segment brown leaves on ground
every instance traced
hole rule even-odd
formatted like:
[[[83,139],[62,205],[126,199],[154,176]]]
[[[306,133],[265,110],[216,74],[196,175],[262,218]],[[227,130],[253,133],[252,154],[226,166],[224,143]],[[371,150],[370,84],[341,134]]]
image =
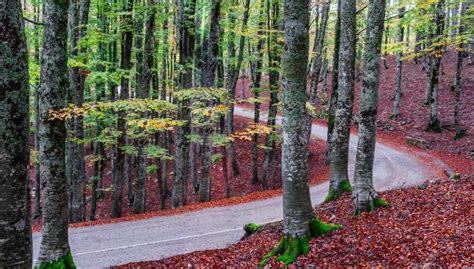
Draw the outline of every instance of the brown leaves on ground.
[[[315,212],[323,220],[343,224],[344,228],[319,238],[314,238],[310,241],[311,249],[308,255],[299,257],[291,267],[350,267],[354,266],[367,267],[417,267],[421,268],[470,267],[474,266],[473,242],[474,226],[473,195],[474,179],[467,177],[456,182],[451,180],[432,182],[423,188],[414,188],[391,191],[382,194],[383,198],[391,202],[392,207],[388,209],[379,209],[375,212],[355,217],[351,214],[353,209],[350,198],[347,194],[341,200],[317,207]],[[119,268],[154,268],[158,267],[177,268],[219,268],[223,267],[242,268],[255,268],[262,256],[271,250],[281,236],[282,229],[281,222],[266,226],[260,233],[224,249],[199,251],[184,255],[170,257],[159,261],[138,263],[123,266]],[[269,262],[269,267],[282,267],[274,258]]]

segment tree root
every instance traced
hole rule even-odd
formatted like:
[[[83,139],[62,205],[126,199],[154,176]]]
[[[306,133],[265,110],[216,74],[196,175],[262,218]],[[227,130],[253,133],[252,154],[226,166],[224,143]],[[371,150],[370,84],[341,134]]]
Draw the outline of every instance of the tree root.
[[[34,269],[75,269],[76,267],[74,263],[72,255],[70,251],[67,254],[57,260],[47,262],[43,262],[38,265],[34,265]]]
[[[366,206],[361,208],[361,207],[356,206],[356,209],[354,215],[360,215],[360,213],[365,212],[373,212],[377,209],[376,208],[382,207],[383,208],[387,208],[391,207],[390,203],[386,201],[379,197],[377,197],[370,203]]]
[[[352,192],[352,188],[349,181],[347,180],[343,180],[339,185],[339,190],[335,190],[330,184],[328,194],[325,199],[323,203],[327,203],[338,199],[343,192]]]
[[[276,261],[283,262],[286,266],[294,262],[298,256],[308,254],[309,250],[309,241],[312,237],[321,236],[332,231],[342,228],[342,226],[337,224],[331,224],[323,222],[316,218],[314,218],[310,223],[309,235],[301,237],[295,237],[287,235],[284,236],[273,250],[264,256],[259,264],[259,267],[264,267],[271,257],[279,255]]]

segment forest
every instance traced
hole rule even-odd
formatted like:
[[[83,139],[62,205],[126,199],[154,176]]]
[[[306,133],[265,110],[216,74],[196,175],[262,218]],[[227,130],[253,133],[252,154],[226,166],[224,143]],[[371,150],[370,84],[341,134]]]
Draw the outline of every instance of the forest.
[[[378,267],[473,268],[474,111],[474,0],[0,0],[0,268],[165,268]]]

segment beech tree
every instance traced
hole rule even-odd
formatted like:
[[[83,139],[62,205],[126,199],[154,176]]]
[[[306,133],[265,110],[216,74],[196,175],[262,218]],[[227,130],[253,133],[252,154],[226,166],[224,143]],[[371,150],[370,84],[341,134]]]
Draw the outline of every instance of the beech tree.
[[[384,27],[385,5],[386,0],[371,0],[369,4],[367,20],[367,25],[364,54],[364,75],[361,93],[361,117],[359,125],[359,138],[357,148],[353,190],[352,193],[356,215],[363,211],[372,211],[375,207],[384,206],[388,206],[388,204],[378,197],[373,184],[373,170],[376,135],[376,124],[378,100],[378,94],[380,74],[380,66],[381,46]]]
[[[285,0],[284,20],[285,48],[282,60],[283,94],[282,100],[283,118],[282,178],[283,182],[283,215],[284,233],[283,237],[274,250],[263,257],[260,266],[265,265],[269,258],[276,255],[280,255],[277,260],[283,262],[287,265],[293,262],[299,255],[309,253],[309,240],[314,236],[318,236],[339,228],[339,225],[332,225],[321,222],[314,216],[309,189],[307,182],[308,178],[307,166],[308,160],[308,137],[309,133],[307,129],[309,125],[301,123],[301,119],[310,119],[306,106],[307,99],[306,92],[306,75],[308,58],[309,28],[309,0]]]
[[[40,167],[40,176],[45,183],[42,238],[39,255],[36,266],[40,268],[48,267],[61,268],[75,268],[68,241],[68,194],[65,173],[65,143],[66,133],[64,121],[48,117],[51,110],[61,110],[65,105],[65,96],[68,85],[67,68],[67,19],[68,0],[46,0],[44,10],[44,39],[41,60],[41,79],[39,93],[39,114],[40,120],[39,129],[40,145],[39,149]]]
[[[30,216],[29,175],[29,81],[27,48],[21,4],[20,0],[9,1],[1,0],[0,5],[0,111],[0,201],[1,207],[0,212],[0,268],[31,268],[32,262],[32,250]]]
[[[341,2],[341,21],[339,54],[337,100],[335,114],[335,119],[333,133],[331,139],[330,184],[328,194],[325,201],[327,202],[338,198],[341,193],[351,191],[348,174],[348,162],[349,146],[350,130],[354,93],[354,76],[356,40],[356,4],[354,0],[350,0]]]

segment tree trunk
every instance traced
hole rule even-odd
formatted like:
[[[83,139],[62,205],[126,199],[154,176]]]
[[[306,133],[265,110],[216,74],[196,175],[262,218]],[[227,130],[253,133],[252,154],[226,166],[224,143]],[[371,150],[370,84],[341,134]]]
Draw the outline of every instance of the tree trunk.
[[[139,98],[145,99],[149,98],[150,87],[153,71],[152,69],[154,64],[154,41],[153,36],[155,25],[155,15],[154,0],[148,0],[147,5],[147,13],[145,39],[145,46],[144,53],[141,60],[143,64],[142,71],[140,78],[137,94]],[[134,213],[145,213],[146,193],[146,183],[147,173],[146,169],[147,165],[147,153],[146,148],[148,144],[148,137],[137,139],[138,147],[138,151],[137,166],[138,172],[136,189],[134,201]],[[146,111],[143,115],[144,119],[148,117],[148,114]]]
[[[464,131],[461,125],[461,116],[460,112],[461,106],[462,77],[462,69],[464,57],[464,44],[460,43],[458,48],[457,57],[457,61],[455,79],[454,84],[455,98],[454,117],[454,121],[455,129],[456,133],[454,138],[458,139],[462,137],[464,133]],[[461,20],[458,20],[458,32],[459,36],[463,35],[465,30],[464,26],[461,22]],[[461,3],[460,10],[460,14],[461,18],[464,16],[468,6],[466,3]]]
[[[350,191],[350,185],[348,175],[348,160],[349,146],[350,130],[354,93],[354,74],[355,58],[356,36],[356,9],[354,0],[342,1],[341,8],[341,37],[339,51],[338,97],[336,106],[335,121],[331,146],[330,179],[330,185],[328,195],[325,201],[330,201],[338,198],[342,191]]]
[[[380,63],[381,45],[384,26],[385,6],[385,0],[371,0],[369,3],[366,38],[366,42],[364,52],[364,76],[361,94],[361,119],[359,125],[359,138],[357,148],[355,169],[354,176],[354,186],[352,194],[355,208],[356,215],[363,211],[371,211],[377,206],[385,204],[378,196],[373,184],[373,170],[375,147],[377,107],[378,105],[378,95],[380,72]],[[397,43],[400,42],[400,31]]]
[[[65,92],[68,84],[67,69],[67,50],[66,46],[67,36],[67,22],[68,0],[49,0],[45,2],[44,21],[44,39],[41,70],[40,97],[40,124],[39,128],[40,142],[40,150],[39,154],[41,178],[45,181],[44,200],[44,213],[42,239],[36,267],[53,266],[65,268],[75,268],[70,251],[68,240],[68,199],[67,184],[65,174],[65,154],[64,150],[66,134],[65,126],[63,121],[48,119],[49,111],[63,108],[65,104]]]
[[[177,128],[175,148],[175,171],[173,184],[172,199],[172,206],[175,208],[186,204],[188,184],[189,153],[190,143],[188,137],[190,133],[190,111],[186,102],[179,103],[178,119],[186,121],[184,125]],[[192,78],[193,72],[192,64],[195,42],[195,34],[194,21],[196,0],[189,1],[179,0],[178,5],[179,20],[178,24],[179,42],[179,60],[180,65],[184,66],[184,70],[179,74],[179,78],[178,89],[192,88]]]
[[[403,46],[404,30],[402,23],[403,17],[404,17],[405,7],[398,8],[399,16],[397,42],[401,47],[396,56],[396,77],[395,86],[394,105],[394,109],[391,118],[396,119],[400,114],[400,102],[402,94],[401,92],[402,74],[402,58],[403,54],[402,50]]]
[[[332,139],[335,121],[336,111],[336,106],[338,98],[338,85],[339,63],[339,58],[341,23],[341,4],[343,0],[338,0],[337,11],[337,16],[335,28],[334,51],[333,57],[332,72],[332,85],[331,94],[329,102],[328,119],[327,123],[328,127],[326,145],[326,150],[325,155],[326,159],[326,163],[329,164],[331,160]]]
[[[272,130],[272,134],[266,136],[265,145],[266,150],[263,168],[263,174],[262,181],[267,182],[271,173],[270,169],[276,158],[276,142],[273,135],[276,131],[276,118],[278,107],[279,77],[280,72],[277,70],[280,65],[280,51],[283,46],[278,42],[278,36],[276,32],[283,30],[281,22],[279,18],[280,14],[280,8],[279,1],[275,1],[267,1],[267,19],[268,29],[275,31],[268,33],[267,38],[268,54],[267,52],[269,67],[270,65],[269,80],[269,87],[270,97],[268,113],[267,124]],[[276,187],[275,177],[272,177],[272,188]]]
[[[245,0],[244,5],[244,12],[242,20],[242,33],[240,37],[239,42],[237,62],[235,65],[229,64],[228,69],[226,85],[228,91],[228,95],[229,100],[227,116],[227,129],[228,135],[233,134],[234,104],[236,87],[239,76],[241,65],[243,60],[243,56],[245,44],[245,33],[247,29],[247,25],[249,16],[250,0]],[[229,144],[229,155],[234,176],[240,175],[238,163],[236,158],[234,145],[232,141]],[[229,58],[235,57],[235,51],[233,42],[233,38],[229,40],[229,54]],[[233,25],[232,22],[236,19],[232,11],[230,17],[231,25]]]
[[[256,52],[257,57],[255,61],[250,63],[252,81],[252,85],[251,87],[254,93],[255,101],[254,106],[254,124],[260,124],[260,108],[261,104],[260,100],[261,84],[263,61],[263,54],[264,40],[261,36],[264,34],[262,30],[264,27],[264,21],[262,17],[264,13],[265,0],[260,0],[260,8],[261,14],[259,17],[259,26],[258,43],[256,48]],[[256,184],[259,180],[258,173],[258,142],[259,134],[253,134],[252,139],[252,183]],[[264,189],[267,189],[267,181],[262,182]],[[250,41],[249,43],[249,49],[250,47]]]
[[[318,224],[322,223],[316,220],[313,211],[308,184],[307,164],[308,160],[308,124],[301,124],[301,119],[309,119],[306,108],[306,77],[308,57],[309,0],[285,0],[285,49],[282,62],[283,90],[282,104],[283,118],[282,176],[283,184],[283,221],[284,227],[283,232],[284,236],[275,249],[265,256],[259,266],[263,267],[271,256],[282,254],[277,260],[283,262],[287,265],[293,262],[299,255],[308,253],[309,247],[309,238],[320,234]],[[328,226],[328,231],[337,228],[336,226]]]
[[[19,0],[13,1],[0,0],[0,21],[0,106],[1,110],[0,117],[1,126],[0,131],[0,202],[2,206],[0,218],[0,268],[32,268],[32,253],[29,183],[29,89],[28,56],[27,45],[22,16],[22,8]]]
[[[427,131],[441,132],[441,125],[439,121],[437,116],[438,100],[439,72],[441,63],[441,58],[444,51],[444,45],[434,42],[439,41],[444,38],[443,34],[444,28],[444,0],[440,0],[436,5],[434,22],[435,26],[435,30],[430,33],[430,38],[433,42],[433,50],[428,57],[429,57],[429,67],[428,90],[429,96],[428,103],[430,106],[430,111],[429,120],[427,128]]]
[[[125,166],[126,156],[125,152],[126,140],[126,121],[125,117],[126,115],[125,111],[122,110],[118,112],[118,119],[117,128],[120,133],[117,143],[114,163],[116,174],[113,181],[112,202],[112,217],[115,218],[120,217],[122,212],[122,199],[123,185],[125,174]],[[133,9],[133,0],[127,0],[124,4],[124,14],[122,18],[121,41],[122,46],[121,49],[121,69],[129,73],[131,66],[131,58],[133,38],[132,25],[132,17],[131,13]],[[129,97],[129,80],[128,76],[123,76],[121,79],[120,94],[120,100],[127,100]]]

